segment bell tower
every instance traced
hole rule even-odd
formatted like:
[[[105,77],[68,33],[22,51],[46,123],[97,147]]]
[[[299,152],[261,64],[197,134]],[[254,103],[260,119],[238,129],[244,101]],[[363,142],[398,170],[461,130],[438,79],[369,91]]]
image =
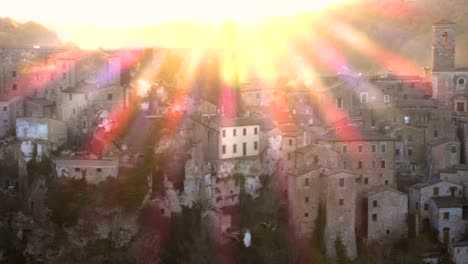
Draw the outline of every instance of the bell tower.
[[[453,70],[455,67],[455,41],[456,29],[455,31],[456,24],[450,21],[446,20],[442,20],[433,24],[432,31],[432,68],[434,72],[441,72]]]

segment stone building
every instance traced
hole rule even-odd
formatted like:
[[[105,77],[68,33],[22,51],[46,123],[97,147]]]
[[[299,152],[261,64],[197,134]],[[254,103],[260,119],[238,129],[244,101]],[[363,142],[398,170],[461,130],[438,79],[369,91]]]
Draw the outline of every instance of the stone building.
[[[0,138],[9,135],[13,134],[13,131],[15,131],[16,125],[16,117],[23,115],[23,102],[20,96],[10,96],[8,97],[0,97]]]
[[[430,224],[431,215],[430,210],[430,201],[432,197],[454,197],[459,198],[463,197],[463,188],[461,185],[439,180],[433,180],[420,183],[414,185],[409,188],[409,202],[408,211],[413,217],[413,223],[409,223],[415,225],[415,229],[417,233],[418,233],[424,230],[429,230]]]
[[[339,170],[334,171],[327,171],[321,174],[323,185],[323,203],[325,204],[326,218],[326,226],[324,232],[324,241],[327,255],[333,258],[336,257],[335,244],[336,238],[340,236],[347,251],[347,255],[352,259],[357,258],[357,253],[355,227],[357,193],[356,180],[357,176],[358,175],[349,171]]]
[[[391,243],[407,237],[408,233],[408,227],[407,223],[408,213],[408,195],[391,188],[384,187],[369,192],[367,196],[367,235],[368,243],[378,242],[383,244],[387,243]]]
[[[437,231],[439,241],[445,244],[449,244],[451,242],[460,240],[464,237],[466,233],[466,229],[465,225],[468,224],[468,219],[467,215],[463,213],[464,204],[462,198],[448,197],[432,197],[430,202],[431,220],[431,224],[433,229]]]
[[[444,139],[440,139],[429,143],[427,153],[427,161],[428,177],[431,179],[437,175],[442,169],[449,168],[455,165],[460,164],[460,143],[458,140]]]
[[[403,124],[395,126],[390,134],[393,138],[396,138],[395,145],[395,163],[397,172],[407,174],[424,175],[426,163],[426,155],[425,134],[423,129],[410,126],[408,125]]]
[[[97,184],[101,182],[106,180],[108,177],[115,178],[118,176],[119,170],[119,160],[114,157],[107,157],[99,158],[91,156],[61,156],[54,159],[55,167],[57,176],[62,177],[66,177],[78,179],[84,178],[88,183],[93,184]]]
[[[449,182],[463,186],[463,197],[466,199],[468,195],[468,166],[464,164],[460,164],[449,168],[441,170],[439,176],[441,180]]]

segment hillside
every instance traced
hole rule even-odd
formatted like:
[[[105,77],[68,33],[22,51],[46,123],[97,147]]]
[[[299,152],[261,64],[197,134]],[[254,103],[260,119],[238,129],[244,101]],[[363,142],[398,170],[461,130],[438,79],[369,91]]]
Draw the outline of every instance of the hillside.
[[[39,24],[32,22],[20,23],[13,20],[9,18],[0,18],[0,46],[32,46],[36,45],[45,46],[57,46],[62,44],[58,38],[56,33],[50,30]]]

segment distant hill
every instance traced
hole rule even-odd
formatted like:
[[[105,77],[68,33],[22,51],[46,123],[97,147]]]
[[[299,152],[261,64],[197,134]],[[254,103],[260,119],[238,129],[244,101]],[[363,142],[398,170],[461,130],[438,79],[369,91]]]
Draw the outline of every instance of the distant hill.
[[[50,30],[39,24],[32,22],[20,23],[13,20],[9,18],[0,18],[0,46],[31,46],[37,45],[50,47],[51,46],[57,46],[62,45],[62,43],[57,36],[55,32]]]

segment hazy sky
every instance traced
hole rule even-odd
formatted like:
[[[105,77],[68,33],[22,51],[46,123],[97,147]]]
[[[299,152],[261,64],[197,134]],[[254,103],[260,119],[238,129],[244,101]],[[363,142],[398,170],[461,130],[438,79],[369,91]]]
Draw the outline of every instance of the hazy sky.
[[[106,40],[106,33],[117,34],[117,27],[124,31],[132,28],[182,20],[197,21],[219,21],[227,17],[234,17],[239,20],[252,20],[271,15],[286,15],[320,9],[337,2],[342,2],[347,0],[239,0],[235,1],[219,0],[152,0],[111,1],[107,0],[15,0],[2,5],[0,9],[0,17],[10,17],[20,22],[34,21],[56,31],[61,39],[65,42],[72,41],[82,46],[91,47],[99,46],[98,41],[104,46],[118,46],[115,37],[111,40]]]

